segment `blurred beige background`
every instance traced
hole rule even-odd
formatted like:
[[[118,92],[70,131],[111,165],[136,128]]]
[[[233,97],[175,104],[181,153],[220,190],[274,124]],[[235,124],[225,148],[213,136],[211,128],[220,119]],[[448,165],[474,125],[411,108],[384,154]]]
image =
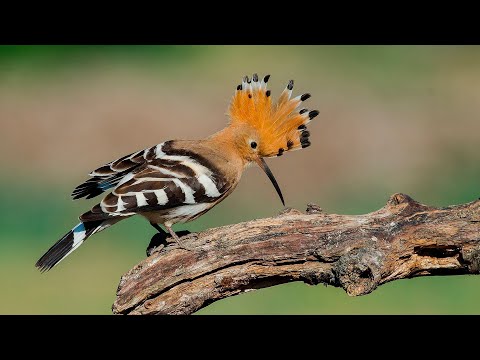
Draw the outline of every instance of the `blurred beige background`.
[[[384,205],[391,193],[403,192],[428,205],[444,206],[471,201],[479,197],[480,91],[480,48],[475,46],[185,46],[55,47],[1,47],[0,52],[0,150],[2,197],[0,260],[3,267],[0,283],[6,294],[0,301],[0,313],[109,313],[121,275],[144,258],[144,251],[154,231],[143,219],[130,219],[89,239],[87,243],[47,274],[39,274],[33,266],[37,258],[77,222],[77,216],[101,199],[70,201],[70,193],[94,168],[129,153],[171,139],[192,139],[205,137],[227,125],[226,109],[237,85],[245,74],[271,74],[269,86],[275,98],[291,79],[295,79],[294,94],[311,93],[307,107],[321,111],[309,126],[312,147],[267,160],[282,189],[287,206],[305,210],[307,202],[314,202],[330,213],[358,214],[373,211]],[[288,284],[245,294],[213,304],[199,313],[236,313],[480,313],[480,283],[475,275],[404,280],[385,285],[371,294],[360,298],[349,298],[342,290],[329,287]],[[200,219],[175,229],[197,231],[210,227],[274,215],[282,210],[282,205],[268,179],[257,167],[247,170],[239,186],[231,196]]]

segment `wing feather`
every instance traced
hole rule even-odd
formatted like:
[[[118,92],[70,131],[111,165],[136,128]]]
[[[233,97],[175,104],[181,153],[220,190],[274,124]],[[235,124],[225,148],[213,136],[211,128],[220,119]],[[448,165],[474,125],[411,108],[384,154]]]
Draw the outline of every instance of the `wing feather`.
[[[79,199],[84,197],[87,199],[92,198],[115,186],[121,182],[123,178],[142,166],[153,156],[151,148],[147,148],[130,154],[108,163],[96,169],[89,174],[92,178],[85,181],[74,189],[71,195],[73,199]]]
[[[212,169],[211,164],[199,155],[192,152],[176,151],[170,146],[171,141],[157,145],[157,149],[146,149],[145,153],[157,154],[155,156],[145,160],[143,164],[139,164],[119,180],[115,188],[97,205],[89,212],[81,216],[95,219],[110,216],[129,216],[139,212],[160,211],[179,207],[183,205],[213,203],[226,194],[232,185],[229,181],[219,174],[217,169]],[[125,157],[121,162],[133,157]],[[114,167],[119,168],[118,164]]]

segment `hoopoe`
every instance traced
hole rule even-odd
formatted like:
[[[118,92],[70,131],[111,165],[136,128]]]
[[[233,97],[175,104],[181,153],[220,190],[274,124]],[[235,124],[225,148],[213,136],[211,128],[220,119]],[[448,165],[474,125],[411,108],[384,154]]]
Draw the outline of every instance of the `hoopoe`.
[[[51,269],[76,249],[90,236],[134,215],[140,215],[146,218],[157,231],[167,235],[158,224],[162,224],[180,247],[185,248],[172,228],[174,224],[187,222],[196,219],[226,198],[237,186],[244,170],[255,162],[268,176],[284,205],[284,200],[280,189],[264,158],[280,156],[289,151],[309,147],[309,134],[306,125],[320,113],[316,110],[299,109],[300,105],[311,96],[307,93],[291,98],[294,83],[291,79],[275,104],[266,85],[271,75],[266,75],[260,82],[257,73],[250,78],[245,76],[233,96],[227,114],[230,120],[227,127],[202,140],[172,140],[129,154],[96,169],[89,174],[91,178],[75,188],[71,195],[73,199],[92,198],[112,188],[112,192],[105,196],[101,202],[88,211],[79,216],[80,222],[52,246],[35,264],[43,272]]]

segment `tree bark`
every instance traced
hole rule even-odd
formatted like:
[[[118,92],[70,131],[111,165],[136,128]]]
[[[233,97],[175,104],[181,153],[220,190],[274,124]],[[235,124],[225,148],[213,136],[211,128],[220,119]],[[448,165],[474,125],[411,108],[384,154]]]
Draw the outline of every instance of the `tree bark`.
[[[114,314],[191,314],[215,301],[247,291],[294,281],[302,281],[309,284],[326,284],[342,288],[351,296],[368,294],[384,283],[403,278],[433,275],[478,274],[480,267],[480,200],[460,205],[438,208],[423,205],[403,194],[393,194],[386,205],[377,211],[363,215],[346,215],[326,214],[317,205],[309,204],[305,213],[292,209],[286,209],[277,216],[212,229],[182,237],[182,242],[194,250],[188,251],[171,244],[148,257],[122,276],[112,310]]]

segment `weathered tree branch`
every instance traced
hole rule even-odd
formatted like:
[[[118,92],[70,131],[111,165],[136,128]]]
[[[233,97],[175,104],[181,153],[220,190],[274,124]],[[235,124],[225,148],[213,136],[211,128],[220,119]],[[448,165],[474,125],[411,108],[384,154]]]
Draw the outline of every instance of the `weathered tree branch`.
[[[480,199],[463,205],[435,208],[420,204],[404,194],[394,194],[385,206],[377,211],[363,215],[345,215],[325,214],[318,206],[309,204],[306,213],[289,208],[276,217],[261,219],[207,230],[201,233],[187,235],[181,240],[196,250],[189,251],[170,245],[142,261],[122,277],[117,292],[117,297],[112,309],[115,314],[190,314],[215,301],[247,291],[293,281],[303,281],[310,284],[323,283],[343,288],[350,296],[369,294],[378,286],[390,281],[417,276],[433,275],[476,274],[480,273]]]

